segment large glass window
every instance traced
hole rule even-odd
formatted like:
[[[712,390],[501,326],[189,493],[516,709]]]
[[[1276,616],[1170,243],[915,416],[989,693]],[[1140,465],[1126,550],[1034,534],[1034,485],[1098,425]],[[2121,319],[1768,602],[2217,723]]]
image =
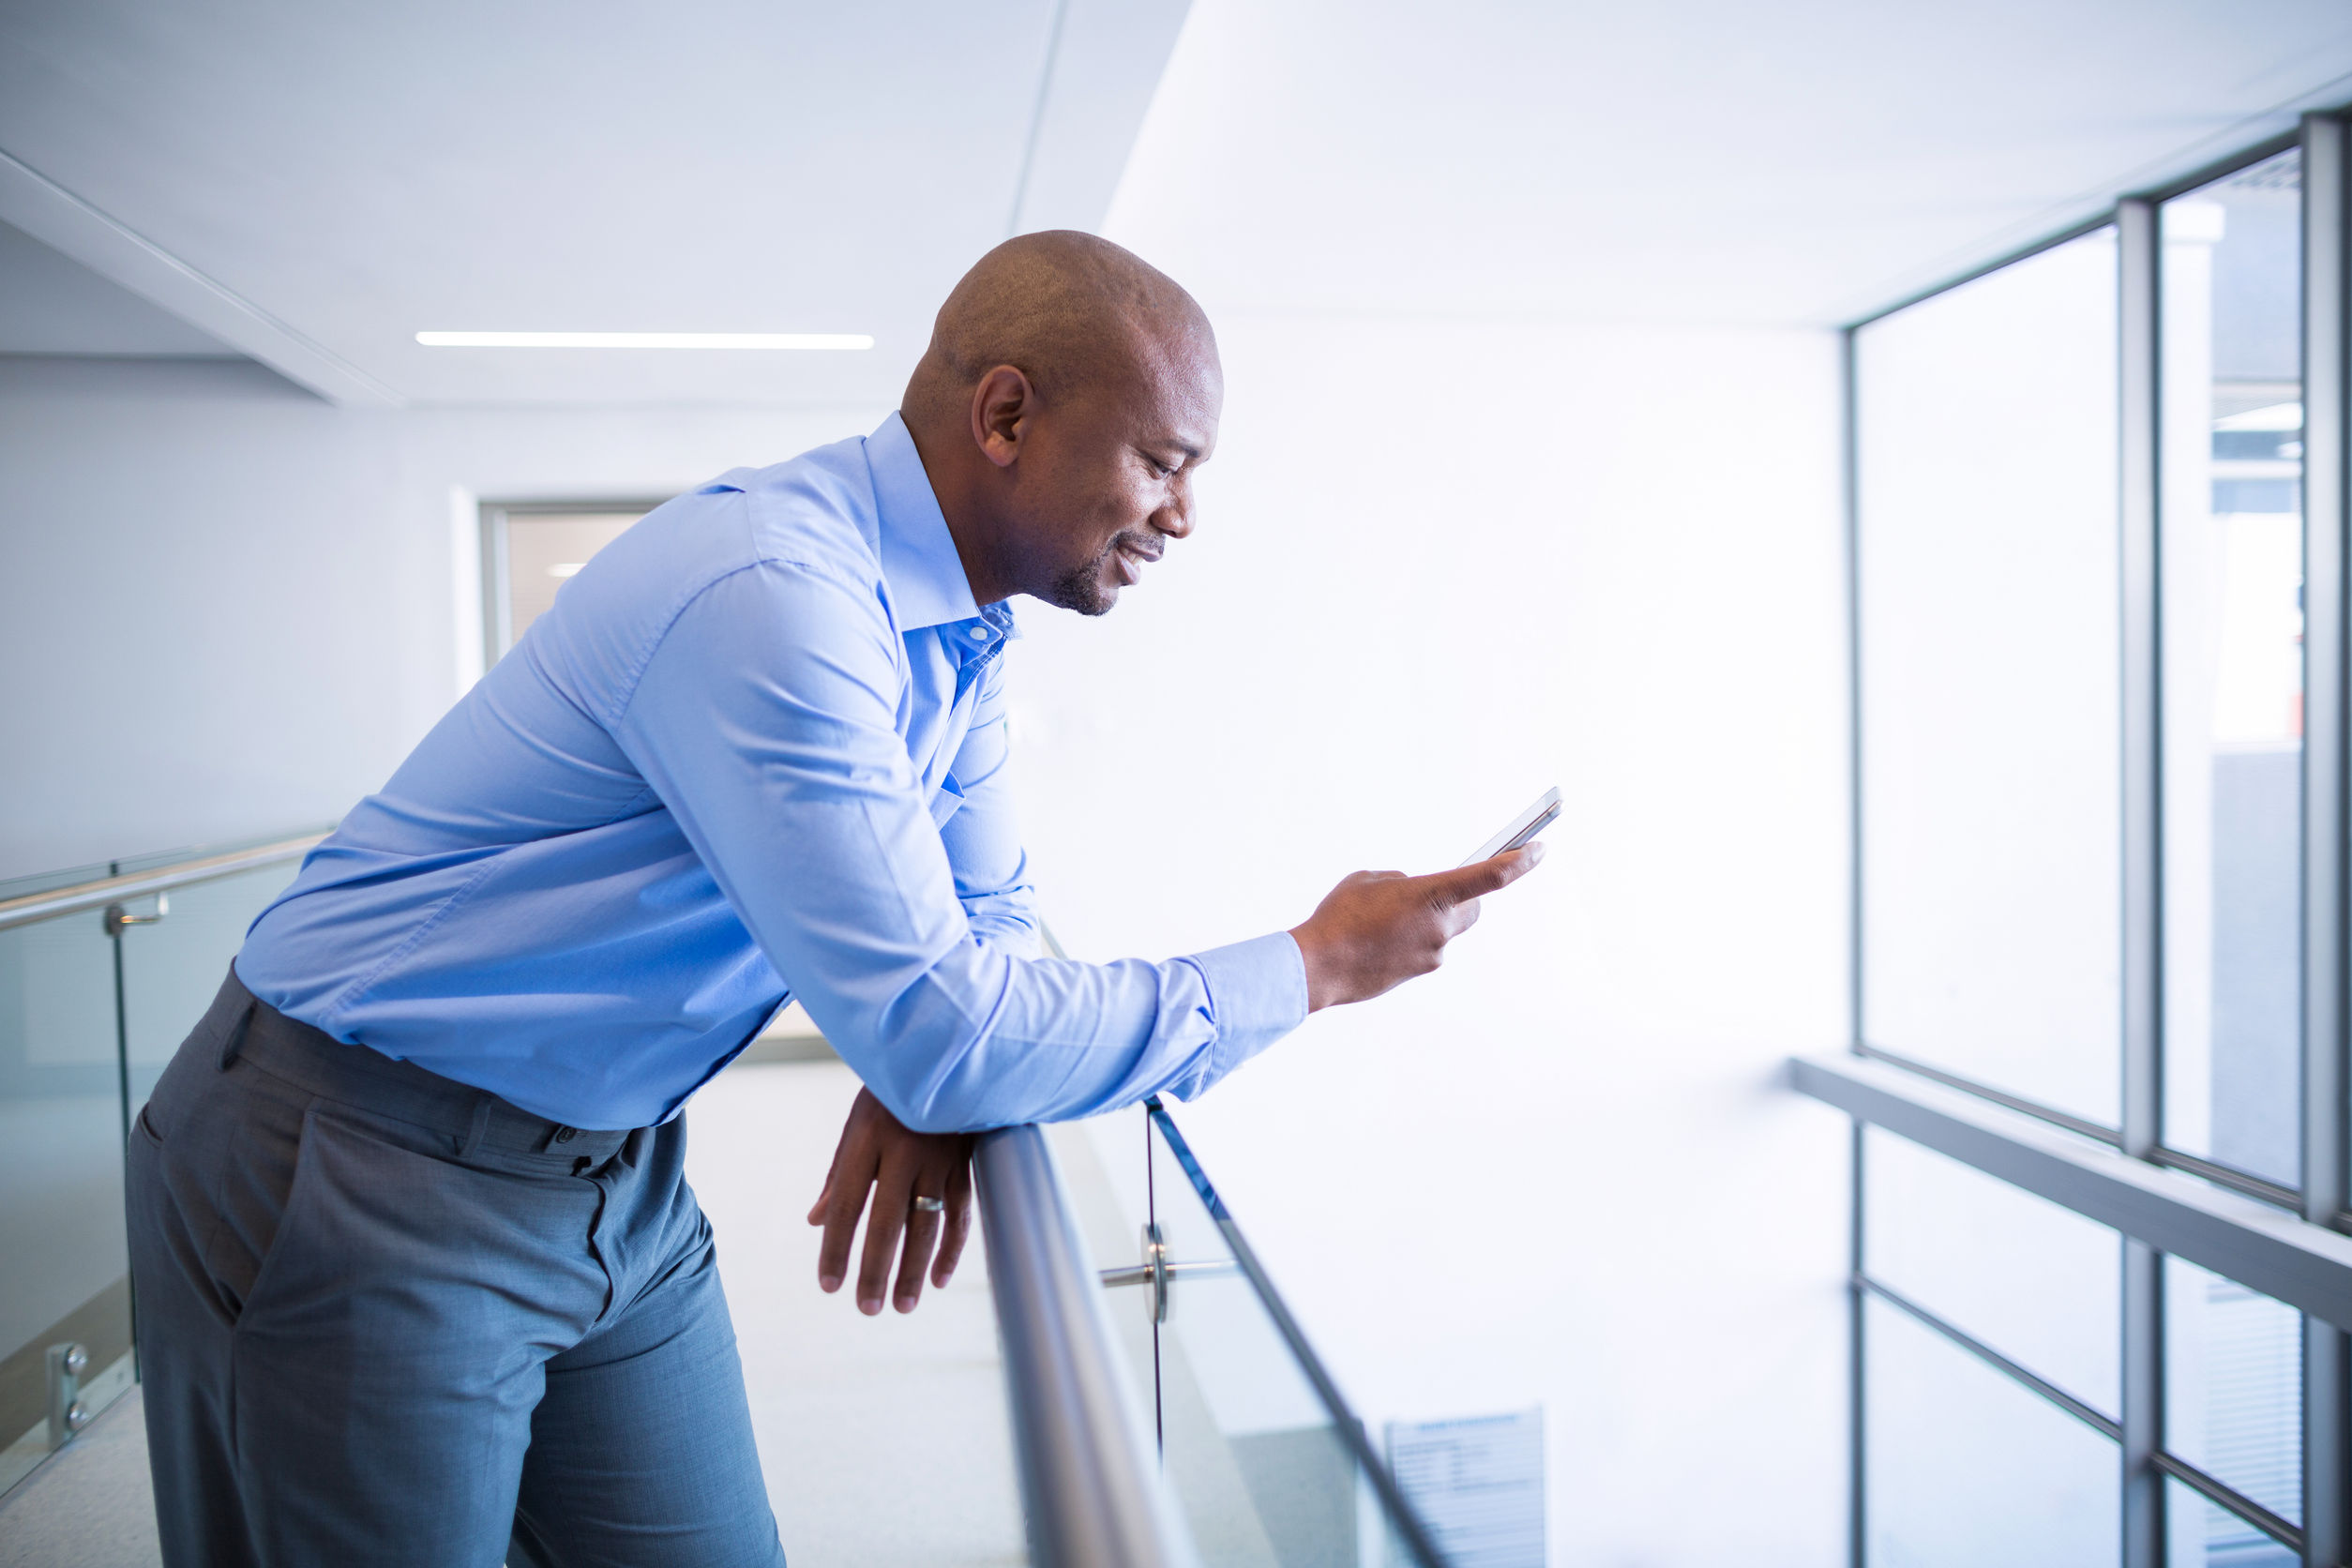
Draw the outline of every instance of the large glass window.
[[[2291,150],[2164,204],[2162,213],[2162,517],[2164,914],[2164,1139],[2170,1146],[2286,1185],[2299,1185],[2299,898],[2302,703],[2302,468],[2300,153]]]
[[[2348,666],[2338,562],[2352,557],[2352,509],[2336,475],[2352,381],[2337,335],[2352,306],[2352,107],[2305,118],[2299,134],[2117,207],[2114,220],[1853,328],[1858,1051],[1829,1100],[1909,1135],[1863,1129],[1855,1178],[1864,1555],[1869,1563],[2058,1561],[2148,1562],[2158,1541],[2169,1568],[2261,1568],[2341,1556],[2352,1503],[2305,1434],[2352,1431],[2352,1400],[2324,1334],[2352,1279],[2328,1222],[2339,1194],[2303,1177],[2352,1155],[2352,1107],[2304,1093],[2352,1069],[2316,1059],[2305,1002],[2339,989],[2344,943],[2332,887],[2306,887],[2352,826],[2352,789],[2305,746],[2339,751],[2352,718],[2337,672]],[[2094,1480],[2087,1455],[2147,1431],[2158,1444],[2121,1486]]]
[[[2120,1465],[2115,1442],[1897,1310],[1873,1300],[1865,1324],[1869,1500],[1866,1511],[1868,1561],[1911,1568],[2073,1568],[2118,1562]]]
[[[2166,1533],[2165,1568],[2300,1568],[2300,1555],[2232,1513],[2218,1507],[2195,1490],[2178,1480],[2168,1480],[2165,1488]]]
[[[2115,1231],[1904,1138],[1869,1127],[1864,1145],[1864,1269],[1876,1280],[2112,1418],[2119,1414],[2119,1239]]]
[[[1869,1044],[2107,1126],[2118,1121],[2118,275],[2114,232],[2102,229],[1860,328],[1856,347],[1864,1038]]]
[[[2164,1444],[2167,1450],[2292,1523],[2301,1519],[2301,1318],[2280,1303],[2178,1258],[2167,1258],[2164,1282],[2165,1356]]]

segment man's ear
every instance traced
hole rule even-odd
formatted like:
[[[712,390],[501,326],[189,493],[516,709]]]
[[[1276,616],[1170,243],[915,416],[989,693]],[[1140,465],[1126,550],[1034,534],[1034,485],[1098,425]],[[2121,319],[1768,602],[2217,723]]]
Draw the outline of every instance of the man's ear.
[[[971,405],[972,434],[982,452],[998,467],[1010,467],[1016,460],[1036,401],[1034,389],[1023,371],[1010,365],[1000,365],[984,373],[973,390]]]

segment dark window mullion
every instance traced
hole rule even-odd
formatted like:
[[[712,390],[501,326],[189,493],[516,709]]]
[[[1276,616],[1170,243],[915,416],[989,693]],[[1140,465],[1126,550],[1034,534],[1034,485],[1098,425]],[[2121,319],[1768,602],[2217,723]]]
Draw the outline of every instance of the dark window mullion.
[[[2302,127],[2305,578],[2304,596],[2302,1186],[2304,1218],[2331,1225],[2349,1199],[2345,1084],[2345,624],[2347,413],[2352,413],[2352,388],[2347,387],[2348,214],[2347,181],[2352,179],[2345,124],[2338,118],[2312,114]],[[2329,1568],[2352,1557],[2352,1457],[2347,1457],[2347,1425],[2352,1423],[2346,1335],[2329,1323],[2305,1316],[2303,1357],[2305,1562]]]

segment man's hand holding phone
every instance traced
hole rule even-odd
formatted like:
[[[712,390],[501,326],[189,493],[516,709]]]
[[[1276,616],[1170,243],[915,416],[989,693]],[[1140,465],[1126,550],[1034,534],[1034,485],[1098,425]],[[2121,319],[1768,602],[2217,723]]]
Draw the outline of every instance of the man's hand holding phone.
[[[1555,787],[1536,801],[1473,858],[1455,869],[1417,877],[1395,871],[1359,871],[1343,880],[1290,934],[1299,945],[1306,975],[1309,1011],[1377,997],[1402,982],[1440,967],[1445,944],[1477,922],[1480,898],[1516,881],[1541,861],[1544,847],[1534,839],[1560,812],[1560,793]]]
[[[916,1134],[899,1123],[868,1090],[860,1090],[808,1224],[823,1228],[819,1264],[821,1289],[833,1292],[845,1281],[858,1224],[872,1203],[855,1293],[862,1313],[881,1313],[886,1292],[901,1313],[915,1309],[926,1282],[944,1288],[959,1261],[971,1229],[972,1136]],[[1439,968],[1446,943],[1476,923],[1480,898],[1515,882],[1539,863],[1544,848],[1533,840],[1560,812],[1556,788],[1532,804],[1459,868],[1416,878],[1397,871],[1363,871],[1344,879],[1292,934],[1304,957],[1310,1010],[1376,997],[1408,979]]]

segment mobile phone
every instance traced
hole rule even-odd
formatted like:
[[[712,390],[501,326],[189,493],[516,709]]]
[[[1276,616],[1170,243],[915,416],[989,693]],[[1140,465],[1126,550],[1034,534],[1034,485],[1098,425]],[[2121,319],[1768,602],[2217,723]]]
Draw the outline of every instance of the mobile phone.
[[[1560,788],[1555,786],[1547,790],[1492,838],[1461,864],[1466,867],[1521,847],[1539,835],[1556,820],[1562,810]]]

